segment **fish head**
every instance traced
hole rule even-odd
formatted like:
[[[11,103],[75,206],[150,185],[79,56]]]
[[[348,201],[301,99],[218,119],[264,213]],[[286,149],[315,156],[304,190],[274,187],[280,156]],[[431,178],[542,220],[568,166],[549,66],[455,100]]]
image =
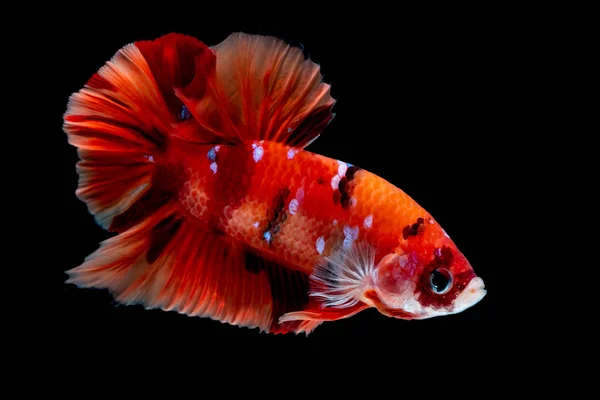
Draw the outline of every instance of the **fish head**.
[[[477,304],[486,294],[484,282],[475,272],[467,259],[445,232],[437,223],[432,222],[404,241],[403,245],[382,257],[375,267],[374,276],[374,289],[370,294],[369,302],[385,315],[405,319],[422,319],[459,313]]]

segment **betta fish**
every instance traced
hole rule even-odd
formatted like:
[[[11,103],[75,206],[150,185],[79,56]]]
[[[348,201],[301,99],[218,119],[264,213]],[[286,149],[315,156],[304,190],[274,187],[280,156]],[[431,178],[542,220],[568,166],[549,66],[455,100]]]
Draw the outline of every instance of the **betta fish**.
[[[421,319],[458,313],[478,303],[486,294],[483,281],[436,220],[399,187],[360,167],[306,150],[307,146],[320,136],[334,117],[330,85],[324,82],[318,65],[303,54],[302,50],[275,37],[235,33],[213,47],[185,34],[171,33],[153,40],[136,41],[123,47],[69,98],[63,126],[69,143],[77,148],[78,196],[101,227],[114,234],[78,266],[67,271],[67,283],[110,291],[117,303],[176,312],[275,334],[311,332],[322,323],[347,318],[371,307],[386,316],[406,320]]]

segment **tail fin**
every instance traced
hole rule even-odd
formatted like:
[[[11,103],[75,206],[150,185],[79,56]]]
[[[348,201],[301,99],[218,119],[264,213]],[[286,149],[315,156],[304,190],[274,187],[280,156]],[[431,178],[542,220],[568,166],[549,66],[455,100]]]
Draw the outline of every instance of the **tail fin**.
[[[262,259],[241,244],[187,221],[175,205],[176,191],[180,188],[166,152],[172,139],[205,144],[234,144],[249,140],[274,140],[303,148],[317,137],[331,119],[334,101],[315,64],[304,59],[301,52],[273,38],[235,34],[213,49],[188,36],[170,34],[153,41],[136,42],[123,48],[69,100],[64,125],[70,143],[77,147],[81,160],[78,164],[79,182],[77,193],[101,226],[119,234],[105,242],[79,266],[69,271],[69,282],[79,286],[109,289],[120,303],[177,311],[190,315],[204,316],[241,326],[257,327],[270,332],[309,332],[319,324],[317,320],[279,322],[282,315],[306,309],[308,302],[308,275]]]
[[[194,77],[194,58],[203,53],[214,61],[214,54],[203,44],[186,36],[171,34],[152,42],[139,42],[125,46],[90,79],[83,89],[71,96],[64,118],[64,129],[67,134],[69,143],[77,147],[80,161],[77,166],[79,182],[76,194],[86,204],[98,223],[106,229],[120,231],[125,227],[112,226],[117,216],[122,215],[152,190],[153,176],[156,172],[155,156],[162,150],[172,127],[178,120],[178,114],[182,107],[181,101],[175,96],[172,88],[178,85],[185,86]]]

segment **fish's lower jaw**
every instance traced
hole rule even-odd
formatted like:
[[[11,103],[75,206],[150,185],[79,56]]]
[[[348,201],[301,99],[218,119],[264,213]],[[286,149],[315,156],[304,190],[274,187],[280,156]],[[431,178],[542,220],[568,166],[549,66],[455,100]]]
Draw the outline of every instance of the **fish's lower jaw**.
[[[480,277],[476,277],[471,280],[467,286],[453,302],[453,308],[450,314],[454,314],[459,313],[473,306],[479,302],[485,297],[487,293],[484,282]]]

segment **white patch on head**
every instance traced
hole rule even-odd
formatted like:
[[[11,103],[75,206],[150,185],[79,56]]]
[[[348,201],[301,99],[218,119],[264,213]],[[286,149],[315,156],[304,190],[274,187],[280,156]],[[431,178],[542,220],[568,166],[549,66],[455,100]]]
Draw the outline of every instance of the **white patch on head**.
[[[253,152],[253,157],[254,161],[258,163],[262,158],[264,153],[262,146],[256,146],[256,148],[253,144],[254,149]]]
[[[289,149],[288,153],[287,154],[287,158],[290,159],[290,160],[294,158],[296,154],[296,151],[293,149]]]
[[[419,316],[421,313],[423,309],[418,301],[414,298],[410,298],[404,302],[402,306],[402,310],[406,311],[405,312],[413,314]]]
[[[325,246],[325,241],[323,237],[324,236],[322,236],[318,238],[316,242],[316,249],[319,254],[322,254],[324,250]]]
[[[372,227],[373,219],[373,215],[368,215],[364,220],[364,226],[366,229],[370,229]]]
[[[346,163],[338,160],[337,161],[339,165],[338,170],[338,174],[341,178],[342,177],[346,174],[347,168],[348,168]]]
[[[331,187],[335,190],[337,190],[339,185],[340,180],[340,176],[338,175],[334,175],[331,180]]]
[[[292,215],[296,213],[298,209],[299,203],[297,199],[292,199],[289,204],[289,211]]]
[[[399,263],[402,268],[404,268],[406,265],[408,261],[408,255],[407,257],[404,253],[403,255],[399,256]]]
[[[213,162],[210,164],[210,168],[214,175],[215,174],[217,173],[217,164],[216,162]]]
[[[263,237],[269,244],[271,240],[271,233],[267,231],[267,232],[264,233]]]
[[[402,309],[407,312],[411,313],[422,319],[459,313],[477,304],[486,294],[484,283],[482,279],[478,277],[476,277],[471,280],[467,286],[454,301],[449,309],[436,309],[432,307],[423,307],[418,301],[418,296],[414,296],[405,301],[402,305]]]

